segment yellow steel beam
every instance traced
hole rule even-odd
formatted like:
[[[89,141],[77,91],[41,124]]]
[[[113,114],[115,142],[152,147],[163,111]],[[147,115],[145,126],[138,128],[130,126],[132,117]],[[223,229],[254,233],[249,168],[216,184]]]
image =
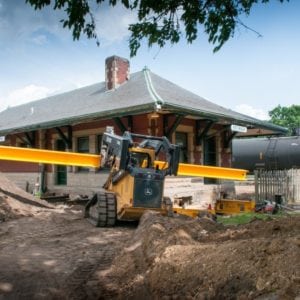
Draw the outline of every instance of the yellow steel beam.
[[[195,176],[200,176],[214,178],[226,179],[237,180],[245,180],[246,178],[247,170],[240,169],[228,168],[209,166],[201,165],[183,164],[179,164],[178,173],[178,175]]]
[[[246,178],[247,170],[231,168],[218,167],[212,166],[185,164],[180,163],[179,166],[177,175],[191,176],[202,177],[214,178],[234,180],[245,180]],[[158,165],[160,169],[166,168],[167,167],[167,163],[162,161],[155,161],[155,165]]]
[[[27,162],[40,163],[52,164],[61,165],[78,166],[87,167],[99,167],[101,160],[101,155],[85,154],[71,152],[67,152],[47,150],[36,149],[30,148],[23,148],[4,146],[0,146],[0,160],[7,160]]]
[[[0,146],[0,159],[5,160],[20,161],[25,162],[42,163],[62,165],[80,166],[87,167],[99,167],[101,162],[101,155],[84,154],[71,152],[67,152],[27,148],[23,148],[4,146]],[[193,176],[238,180],[245,180],[247,171],[240,169],[226,168],[209,166],[186,164],[179,164],[178,175]],[[155,165],[158,165],[160,169],[166,168],[168,163],[161,161],[155,161]]]

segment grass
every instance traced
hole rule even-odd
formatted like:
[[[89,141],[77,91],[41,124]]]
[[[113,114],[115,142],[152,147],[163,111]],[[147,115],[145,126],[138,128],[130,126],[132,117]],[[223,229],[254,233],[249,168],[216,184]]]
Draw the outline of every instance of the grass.
[[[275,215],[270,214],[256,213],[241,213],[239,214],[238,214],[230,216],[218,216],[217,219],[218,222],[223,224],[224,225],[235,225],[244,224],[248,223],[255,218],[264,220],[272,218],[277,218],[282,217],[287,215],[284,213],[279,213]]]

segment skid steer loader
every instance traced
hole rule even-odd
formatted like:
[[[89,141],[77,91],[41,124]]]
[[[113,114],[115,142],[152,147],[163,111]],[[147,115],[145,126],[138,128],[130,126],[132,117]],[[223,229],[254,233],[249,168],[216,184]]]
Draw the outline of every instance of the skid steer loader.
[[[103,136],[100,155],[85,154],[68,152],[0,146],[0,159],[30,162],[81,166],[110,168],[109,175],[103,187],[103,192],[96,193],[87,203],[84,214],[95,226],[113,226],[117,220],[136,220],[140,218],[144,211],[148,209],[155,210],[165,215],[169,215],[174,212],[194,217],[198,215],[200,211],[195,209],[173,208],[171,200],[163,195],[165,177],[179,175],[241,180],[246,178],[246,170],[179,163],[179,146],[170,143],[166,137],[149,136],[125,132],[123,136],[118,136],[113,133],[105,132]]]
[[[179,163],[179,147],[170,143],[166,137],[159,137],[147,136],[127,132],[122,136],[106,133],[103,136],[101,151],[101,166],[110,168],[110,173],[104,187],[105,191],[101,193],[97,193],[88,203],[85,208],[86,216],[97,226],[110,226],[115,224],[116,219],[123,220],[134,220],[139,219],[143,212],[147,209],[156,210],[164,214],[170,214],[172,211],[172,204],[170,199],[163,197],[164,183],[166,175],[177,175]],[[156,157],[165,159],[163,161],[156,161]]]

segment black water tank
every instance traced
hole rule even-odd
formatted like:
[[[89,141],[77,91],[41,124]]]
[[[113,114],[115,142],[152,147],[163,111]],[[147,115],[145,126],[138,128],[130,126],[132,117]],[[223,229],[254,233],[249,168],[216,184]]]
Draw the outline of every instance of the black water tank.
[[[258,138],[234,139],[232,145],[232,166],[235,168],[239,168],[246,169],[250,171],[261,168],[264,169],[283,169],[300,168],[300,136],[294,136],[292,137],[266,138]]]

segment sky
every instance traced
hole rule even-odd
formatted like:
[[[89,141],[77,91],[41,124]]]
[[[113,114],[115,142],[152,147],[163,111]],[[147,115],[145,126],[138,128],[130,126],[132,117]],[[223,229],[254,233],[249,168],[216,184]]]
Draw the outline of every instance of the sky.
[[[199,38],[193,44],[189,44],[183,39],[179,44],[167,45],[161,49],[155,46],[149,49],[145,43],[135,57],[130,59],[128,41],[130,33],[127,29],[128,25],[136,21],[136,15],[120,6],[112,8],[104,5],[94,11],[100,43],[99,48],[94,40],[89,40],[83,37],[78,41],[73,41],[70,30],[62,28],[60,21],[64,16],[64,12],[53,11],[50,7],[37,12],[22,0],[0,0],[0,111],[13,106],[96,83],[105,80],[105,58],[116,55],[129,59],[131,72],[141,71],[146,66],[153,72],[210,101],[227,108],[264,120],[269,119],[268,112],[278,105],[285,106],[300,105],[300,37],[299,33],[300,23],[299,12],[300,0],[293,0],[282,4],[278,1],[273,0],[268,4],[261,4],[254,6],[249,17],[242,17],[242,21],[249,27],[260,33],[260,37],[252,31],[241,27],[237,28],[234,36],[217,53],[213,53],[213,46],[207,42],[207,37],[200,26]]]

